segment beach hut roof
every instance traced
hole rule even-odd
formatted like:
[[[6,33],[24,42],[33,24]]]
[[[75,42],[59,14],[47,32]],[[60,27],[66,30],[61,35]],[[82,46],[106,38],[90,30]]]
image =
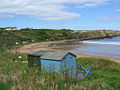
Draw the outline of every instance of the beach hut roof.
[[[36,52],[28,54],[28,55],[37,56],[38,56],[42,59],[55,60],[62,60],[67,54],[71,54],[76,57],[77,56],[69,52],[61,52],[47,51],[38,51],[40,52]]]
[[[28,55],[37,56],[41,56],[51,51],[39,51],[37,52],[36,52],[28,54]]]
[[[40,57],[42,59],[55,60],[62,60],[67,54],[71,54],[75,56],[75,57],[77,56],[69,52],[49,52]]]

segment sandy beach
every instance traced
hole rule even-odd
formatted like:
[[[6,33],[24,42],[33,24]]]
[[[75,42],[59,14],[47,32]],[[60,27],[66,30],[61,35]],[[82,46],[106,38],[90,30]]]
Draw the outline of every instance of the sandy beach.
[[[64,40],[56,41],[42,42],[32,44],[28,45],[25,45],[17,49],[11,51],[11,52],[18,53],[30,53],[38,51],[45,51],[43,50],[48,51],[68,51],[66,50],[57,50],[52,47],[49,47],[52,45],[59,44],[67,42],[70,42],[75,41],[73,39],[71,40]],[[74,53],[78,58],[81,57],[90,57],[99,58],[103,58],[108,59],[113,61],[118,62],[120,63],[120,58],[111,57],[109,56],[98,56],[94,55],[80,54]]]

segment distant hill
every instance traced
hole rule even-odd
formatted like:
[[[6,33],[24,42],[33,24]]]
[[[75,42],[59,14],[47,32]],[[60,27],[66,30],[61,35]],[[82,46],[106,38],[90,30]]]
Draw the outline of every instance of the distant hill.
[[[74,39],[84,39],[82,40],[87,39],[102,38],[107,37],[116,36],[120,35],[120,31],[114,31],[108,30],[110,31],[102,30],[97,31],[93,30],[88,31],[84,30],[80,31],[76,31],[64,29],[59,30],[47,29],[21,29],[23,30],[8,31],[4,30],[0,30],[0,42],[1,46],[3,44],[17,42],[21,42],[29,40],[40,41],[52,41],[59,40]]]

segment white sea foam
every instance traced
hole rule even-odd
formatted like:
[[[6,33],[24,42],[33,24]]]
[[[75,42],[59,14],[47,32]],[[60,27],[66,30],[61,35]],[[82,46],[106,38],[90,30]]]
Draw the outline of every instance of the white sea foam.
[[[114,45],[120,45],[120,42],[104,42],[92,41],[83,41],[83,43],[87,43],[96,44],[101,44]]]

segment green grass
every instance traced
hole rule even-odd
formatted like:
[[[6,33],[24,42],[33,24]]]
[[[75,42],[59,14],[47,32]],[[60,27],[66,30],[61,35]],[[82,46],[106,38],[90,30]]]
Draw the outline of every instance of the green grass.
[[[23,56],[23,60],[27,60],[27,59],[26,55],[22,54],[13,54],[7,53],[0,57],[0,81],[3,83],[4,81],[4,84],[2,84],[2,86],[7,88],[9,86],[8,90],[11,88],[11,90],[119,90],[120,88],[120,64],[109,60],[98,58],[99,59],[93,58],[79,58],[77,59],[77,63],[78,65],[82,65],[86,67],[88,66],[92,66],[92,71],[93,75],[87,78],[83,79],[79,79],[71,78],[67,76],[63,75],[59,75],[55,73],[51,73],[41,72],[38,68],[32,67],[33,68],[28,67],[27,63],[17,62],[15,62],[12,60],[16,58],[17,61],[17,56],[21,55]]]
[[[10,85],[6,83],[2,82],[0,82],[0,90],[11,90]]]
[[[109,60],[99,58],[95,59],[97,58],[79,58],[77,61],[78,65],[80,64],[86,66],[92,66],[93,68],[92,67],[93,76],[88,79],[88,81],[91,80],[102,80],[107,84],[109,84],[107,85],[115,90],[118,90],[118,87],[120,90],[120,71],[119,67],[120,69],[120,64]]]

